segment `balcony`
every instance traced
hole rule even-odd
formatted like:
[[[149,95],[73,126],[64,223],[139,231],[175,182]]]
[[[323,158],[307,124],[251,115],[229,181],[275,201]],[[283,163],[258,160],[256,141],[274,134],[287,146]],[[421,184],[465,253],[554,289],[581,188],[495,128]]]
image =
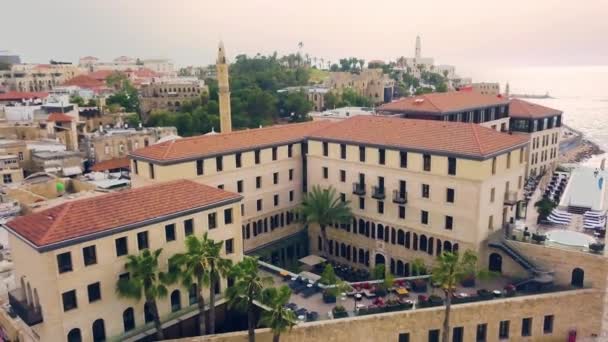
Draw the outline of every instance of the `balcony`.
[[[393,202],[399,204],[403,204],[407,203],[407,192],[402,192],[398,190],[394,190],[393,193]]]
[[[20,287],[8,293],[9,301],[12,309],[27,325],[32,326],[42,322],[43,320],[42,313],[39,307],[35,308],[32,306],[28,305],[26,301],[23,297],[23,291]]]
[[[353,182],[353,194],[360,196],[364,196],[366,193],[366,187],[364,183],[359,183],[355,182],[354,184]]]
[[[384,187],[377,186],[373,186],[372,189],[372,198],[381,200],[385,198],[386,196]]]
[[[517,191],[506,191],[504,197],[504,204],[507,205],[516,205],[519,200]]]

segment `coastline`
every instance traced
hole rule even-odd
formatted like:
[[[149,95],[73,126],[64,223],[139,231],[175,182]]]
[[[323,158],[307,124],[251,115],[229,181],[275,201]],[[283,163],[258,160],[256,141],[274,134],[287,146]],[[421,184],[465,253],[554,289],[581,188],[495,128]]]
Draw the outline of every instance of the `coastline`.
[[[600,148],[599,145],[594,142],[584,138],[583,135],[577,145],[569,148],[565,151],[560,151],[559,162],[560,164],[569,163],[580,163],[585,161],[596,155],[600,155],[606,152]]]

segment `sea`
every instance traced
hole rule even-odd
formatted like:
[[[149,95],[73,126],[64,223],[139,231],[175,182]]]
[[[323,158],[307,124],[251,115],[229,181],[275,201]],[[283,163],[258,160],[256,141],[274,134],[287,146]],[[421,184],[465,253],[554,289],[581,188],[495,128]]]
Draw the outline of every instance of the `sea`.
[[[608,66],[568,66],[481,68],[470,69],[470,74],[475,82],[481,81],[500,82],[502,92],[508,81],[511,94],[549,94],[551,98],[541,99],[524,99],[533,102],[563,111],[564,124],[582,132],[588,140],[592,141],[599,145],[604,151],[608,151]],[[608,158],[608,153],[591,158],[583,163],[592,166],[598,166],[602,158]]]

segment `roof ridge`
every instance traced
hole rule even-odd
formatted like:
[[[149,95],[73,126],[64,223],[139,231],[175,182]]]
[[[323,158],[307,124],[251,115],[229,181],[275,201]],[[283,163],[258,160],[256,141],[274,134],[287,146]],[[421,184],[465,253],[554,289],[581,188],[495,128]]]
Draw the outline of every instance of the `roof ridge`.
[[[479,151],[482,155],[484,154],[484,150],[482,147],[482,145],[478,135],[477,128],[482,126],[479,126],[476,124],[471,123],[469,124],[473,131],[473,135],[477,145]]]
[[[442,110],[433,102],[429,96],[426,96],[426,94],[424,94],[420,96],[424,98],[424,100],[429,101],[427,102],[437,110],[440,111]]]
[[[54,231],[54,229],[60,222],[67,213],[71,207],[73,202],[68,202],[61,206],[61,208],[59,213],[55,218],[51,215],[44,215],[52,217],[53,221],[53,222],[49,228],[45,231],[41,239],[41,240],[45,240],[50,233]],[[44,212],[40,212],[40,214],[43,214],[47,211],[42,211]],[[48,211],[49,211],[55,208],[49,208]],[[57,208],[56,206],[55,209]]]

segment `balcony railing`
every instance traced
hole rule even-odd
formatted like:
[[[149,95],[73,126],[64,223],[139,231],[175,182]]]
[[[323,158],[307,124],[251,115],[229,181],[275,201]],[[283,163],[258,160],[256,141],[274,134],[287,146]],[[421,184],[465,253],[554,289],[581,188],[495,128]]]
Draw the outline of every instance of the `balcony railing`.
[[[513,205],[517,203],[518,201],[518,192],[516,191],[506,191],[504,195],[504,204],[507,205]]]
[[[407,192],[402,192],[399,190],[394,190],[393,193],[393,202],[399,204],[403,204],[407,203]]]
[[[8,293],[9,301],[10,305],[13,310],[24,322],[30,326],[32,326],[42,322],[43,320],[42,313],[40,308],[35,308],[32,306],[28,305],[26,301],[23,297],[23,291],[20,287]]]
[[[386,196],[384,187],[377,186],[373,186],[372,189],[372,198],[379,199],[384,199]]]
[[[355,182],[354,184],[353,182],[353,194],[361,196],[364,196],[366,192],[366,187],[364,183],[359,183]]]

